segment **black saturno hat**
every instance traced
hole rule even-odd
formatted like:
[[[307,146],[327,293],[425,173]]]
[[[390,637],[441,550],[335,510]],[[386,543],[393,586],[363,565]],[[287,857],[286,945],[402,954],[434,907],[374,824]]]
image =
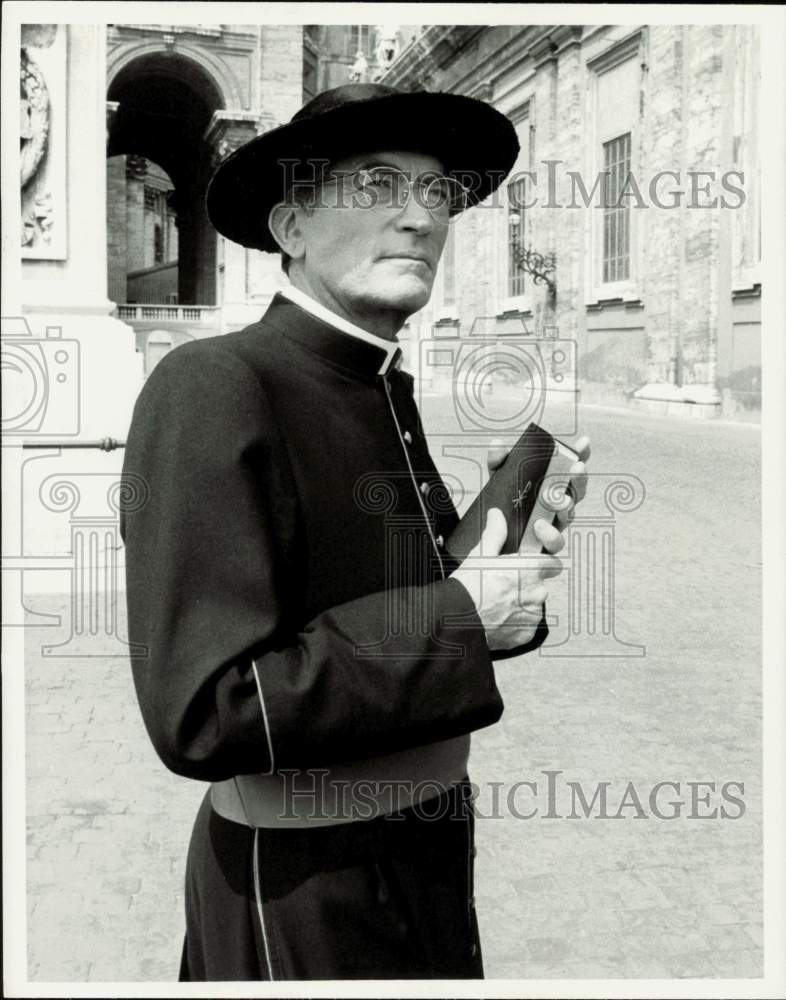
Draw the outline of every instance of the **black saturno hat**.
[[[354,154],[384,150],[418,151],[439,158],[446,172],[457,176],[470,188],[468,207],[478,203],[497,189],[512,168],[520,149],[515,130],[508,118],[487,103],[462,95],[421,91],[405,92],[380,84],[349,84],[322,93],[310,101],[287,123],[253,139],[228,156],[217,169],[208,186],[206,201],[209,219],[220,234],[246,247],[271,252],[280,250],[268,229],[267,220],[271,208],[284,198],[292,182],[313,183],[324,163]]]

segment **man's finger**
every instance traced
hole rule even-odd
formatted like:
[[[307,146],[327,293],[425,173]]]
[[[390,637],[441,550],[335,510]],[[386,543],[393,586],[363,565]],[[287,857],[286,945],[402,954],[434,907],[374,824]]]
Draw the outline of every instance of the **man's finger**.
[[[489,472],[492,472],[500,466],[505,460],[509,452],[508,446],[500,439],[494,439],[491,442],[487,451],[487,465]]]
[[[581,436],[573,443],[573,450],[577,452],[581,461],[585,463],[589,460],[591,453],[591,448],[589,436]]]
[[[561,510],[557,513],[557,527],[559,531],[563,531],[571,524],[575,517],[575,504],[572,499],[569,504],[565,509]]]
[[[525,588],[520,592],[519,597],[520,603],[527,603],[544,604],[548,598],[548,589],[542,584],[537,584]]]
[[[570,478],[570,491],[577,501],[582,500],[586,494],[588,476],[587,475],[585,463],[582,461],[573,464],[569,470]]]
[[[478,544],[468,553],[468,557],[493,556],[499,555],[505,543],[507,536],[507,522],[503,513],[499,508],[489,508],[484,529]]]
[[[539,571],[542,580],[549,579],[557,576],[563,571],[563,562],[557,555],[543,555]]]
[[[558,552],[565,546],[565,539],[561,532],[556,527],[549,523],[544,519],[538,518],[533,526],[535,535],[542,545],[548,552],[553,554]]]

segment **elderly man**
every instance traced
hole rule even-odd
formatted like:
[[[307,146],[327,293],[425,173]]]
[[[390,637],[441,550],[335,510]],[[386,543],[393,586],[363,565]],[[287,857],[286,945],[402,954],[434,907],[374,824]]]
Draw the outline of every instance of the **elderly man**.
[[[242,331],[181,346],[159,364],[139,397],[127,446],[125,471],[145,480],[147,501],[123,513],[130,639],[147,649],[133,660],[136,689],[148,732],[163,762],[176,773],[211,783],[194,826],[186,872],[186,933],[180,979],[212,980],[481,977],[483,973],[473,900],[473,817],[467,775],[470,732],[496,722],[503,710],[491,659],[533,649],[544,637],[545,579],[559,572],[560,531],[543,520],[536,529],[546,551],[522,577],[503,555],[488,561],[482,576],[449,560],[444,544],[458,518],[428,451],[407,375],[400,368],[396,334],[408,316],[427,303],[451,217],[490,194],[509,171],[517,154],[516,134],[507,119],[483,102],[448,94],[404,94],[380,85],[349,85],[317,96],[288,124],[257,138],[221,163],[208,191],[208,212],[219,233],[250,248],[280,253],[290,282],[259,322]],[[501,512],[492,510],[484,537],[484,556],[499,554],[507,529]],[[583,490],[583,466],[577,466],[577,494]]]

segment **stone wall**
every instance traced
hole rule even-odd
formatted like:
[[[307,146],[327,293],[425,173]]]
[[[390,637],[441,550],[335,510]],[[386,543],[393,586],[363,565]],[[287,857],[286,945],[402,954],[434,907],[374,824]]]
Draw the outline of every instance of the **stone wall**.
[[[516,121],[526,104],[533,145],[532,162],[538,177],[538,205],[529,211],[527,239],[536,251],[557,254],[556,301],[527,278],[525,296],[514,304],[523,322],[535,333],[556,325],[560,336],[576,342],[582,399],[644,405],[653,410],[705,416],[755,407],[760,361],[760,286],[733,292],[731,276],[734,198],[727,198],[720,179],[735,166],[730,115],[737,81],[735,28],[715,25],[592,27],[489,27],[467,38],[462,27],[445,36],[443,26],[424,29],[418,49],[404,53],[385,79],[399,87],[428,77],[430,89],[466,93],[487,100]],[[631,58],[641,68],[630,161],[640,195],[631,195],[631,279],[607,296],[598,281],[600,207],[597,198],[589,208],[576,201],[576,173],[591,192],[602,144],[595,133],[593,101],[600,74]],[[504,194],[469,212],[456,226],[458,287],[455,320],[466,334],[477,316],[496,316],[498,333],[510,328],[511,316],[504,294],[507,266],[507,213]],[[432,303],[410,321],[409,337],[428,337],[443,313],[438,279]],[[452,42],[457,50],[438,67],[424,55],[432,46],[443,52]],[[552,198],[545,183],[548,161],[555,161]]]

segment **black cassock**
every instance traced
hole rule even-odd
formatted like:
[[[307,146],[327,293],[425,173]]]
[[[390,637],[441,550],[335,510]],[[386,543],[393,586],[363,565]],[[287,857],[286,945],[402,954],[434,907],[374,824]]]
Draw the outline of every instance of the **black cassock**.
[[[497,721],[503,709],[481,623],[465,588],[454,579],[442,545],[458,518],[427,449],[408,375],[390,365],[383,349],[335,329],[278,295],[261,321],[242,331],[179,346],[156,366],[137,401],[123,465],[128,488],[120,525],[126,547],[129,638],[147,651],[131,658],[137,694],[148,733],[164,764],[179,775],[225,785],[237,776],[344,765],[449,742]],[[472,808],[461,781],[444,790],[440,815],[430,820],[416,810],[311,829],[258,828],[217,815],[206,796],[191,839],[186,884],[187,930],[180,978],[203,980],[345,978],[466,977],[483,975],[472,898]],[[542,643],[546,630],[543,622],[534,641],[516,653]]]

